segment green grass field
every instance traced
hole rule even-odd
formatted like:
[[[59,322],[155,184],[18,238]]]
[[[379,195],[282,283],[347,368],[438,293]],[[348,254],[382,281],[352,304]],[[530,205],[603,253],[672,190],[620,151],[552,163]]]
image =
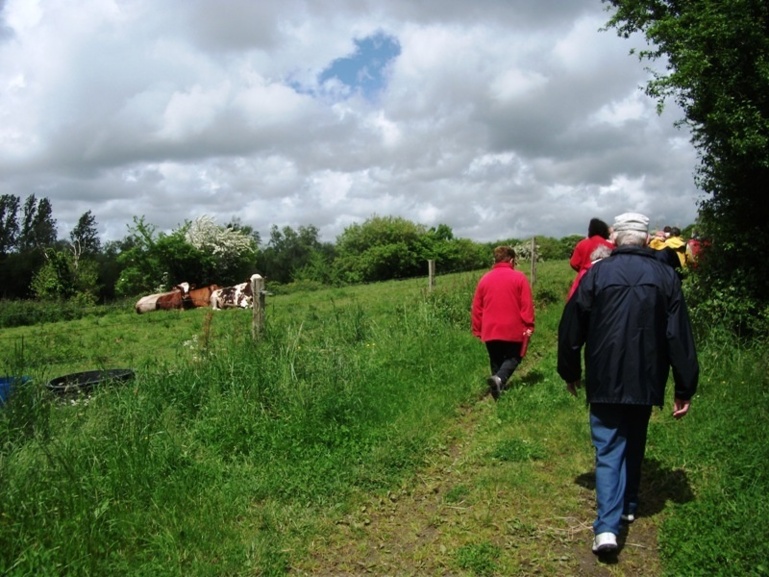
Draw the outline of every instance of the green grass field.
[[[536,275],[537,330],[513,388],[496,404],[485,394],[486,352],[469,333],[469,306],[478,273],[438,277],[435,290],[428,294],[426,278],[268,297],[265,335],[254,342],[248,311],[190,311],[135,314],[129,304],[101,316],[3,330],[0,372],[32,377],[0,412],[0,575],[53,575],[241,576],[251,575],[769,575],[769,530],[765,529],[768,449],[762,434],[769,405],[764,347],[736,348],[716,330],[700,345],[701,389],[686,420],[673,421],[669,406],[653,416],[642,493],[646,498],[616,566],[599,566],[589,553],[592,461],[584,402],[567,395],[555,371],[557,323],[572,274],[566,262],[540,263]],[[90,397],[53,399],[44,386],[50,378],[71,372],[129,366],[137,375],[130,383],[102,387]]]

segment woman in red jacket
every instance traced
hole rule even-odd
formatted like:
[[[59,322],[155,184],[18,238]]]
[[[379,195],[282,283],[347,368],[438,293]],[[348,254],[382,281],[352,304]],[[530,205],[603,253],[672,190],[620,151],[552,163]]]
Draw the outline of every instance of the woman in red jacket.
[[[593,252],[597,247],[602,245],[611,249],[615,248],[615,244],[608,240],[610,235],[609,226],[603,221],[597,218],[590,219],[588,230],[588,236],[577,243],[570,259],[570,266],[578,273],[590,267],[591,263],[591,256]]]
[[[524,356],[528,339],[534,331],[534,311],[531,287],[526,276],[522,272],[514,270],[515,254],[514,249],[506,245],[494,248],[494,266],[480,279],[475,292],[472,305],[472,333],[486,344],[492,373],[486,380],[495,401],[506,387],[508,381]]]

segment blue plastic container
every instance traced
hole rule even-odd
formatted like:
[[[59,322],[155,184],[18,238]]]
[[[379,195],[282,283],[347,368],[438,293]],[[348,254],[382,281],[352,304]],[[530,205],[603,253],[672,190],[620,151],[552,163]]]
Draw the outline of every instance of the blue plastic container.
[[[0,379],[0,406],[4,406],[11,395],[15,386],[21,383],[27,382],[30,378],[26,376],[2,376]]]

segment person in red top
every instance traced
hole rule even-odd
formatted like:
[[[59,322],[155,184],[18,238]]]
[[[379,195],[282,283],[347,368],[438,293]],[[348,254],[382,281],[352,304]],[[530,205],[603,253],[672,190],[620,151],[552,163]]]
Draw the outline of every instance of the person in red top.
[[[579,271],[569,290],[566,300],[570,300],[573,295],[576,291],[580,281],[588,271],[592,264],[611,255],[612,249],[604,245],[600,245],[591,253],[590,266]]]
[[[507,386],[508,381],[524,356],[529,338],[534,330],[534,309],[531,287],[527,278],[523,273],[514,269],[515,259],[515,250],[509,246],[499,246],[494,249],[494,265],[480,280],[475,290],[471,311],[472,333],[486,345],[491,367],[491,375],[487,379],[492,397],[496,400]]]
[[[603,221],[597,218],[594,218],[589,221],[588,237],[578,242],[573,251],[570,261],[570,266],[578,273],[590,267],[591,263],[591,256],[594,250],[599,246],[603,245],[611,249],[615,248],[614,244],[608,240],[610,235],[609,226]]]
[[[702,248],[702,243],[696,230],[686,244],[686,249],[685,253],[687,264],[690,268],[694,269],[698,266],[698,261]]]

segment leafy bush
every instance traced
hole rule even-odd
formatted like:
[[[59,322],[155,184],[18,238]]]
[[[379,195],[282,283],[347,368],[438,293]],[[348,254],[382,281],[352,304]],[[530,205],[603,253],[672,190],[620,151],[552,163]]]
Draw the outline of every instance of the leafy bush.
[[[769,305],[763,305],[757,300],[750,297],[740,281],[716,281],[711,277],[710,271],[688,273],[683,284],[692,321],[700,336],[709,335],[714,330],[725,330],[737,338],[744,339],[769,337]]]

